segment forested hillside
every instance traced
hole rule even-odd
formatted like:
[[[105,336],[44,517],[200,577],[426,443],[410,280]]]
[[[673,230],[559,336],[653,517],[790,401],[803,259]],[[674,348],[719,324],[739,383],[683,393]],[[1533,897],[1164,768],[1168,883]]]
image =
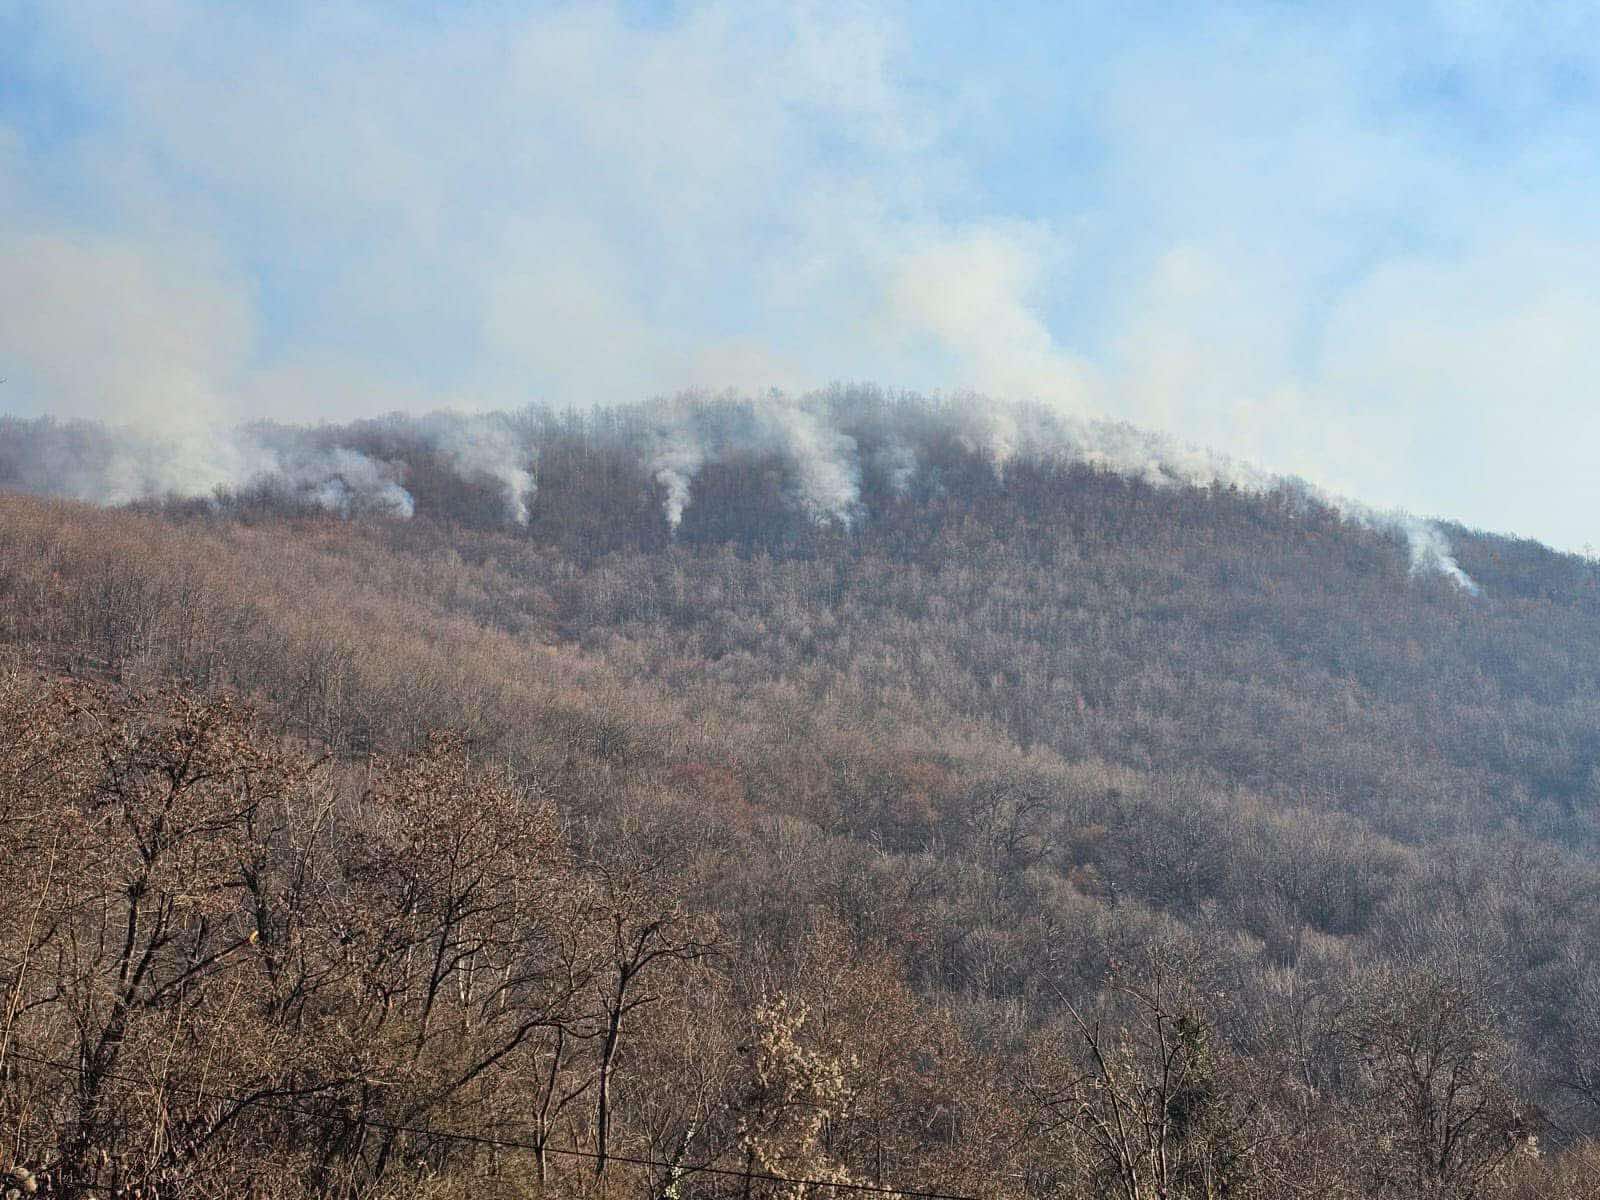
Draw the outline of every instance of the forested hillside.
[[[1292,483],[1186,458],[1129,432],[981,423],[959,407],[836,393],[810,409],[688,401],[619,413],[255,430],[273,468],[214,495],[101,507],[14,491],[0,495],[0,1080],[6,1168],[62,1195],[849,1196],[864,1188],[981,1197],[1591,1196],[1600,1159],[1600,567],[1525,541],[1384,517]],[[0,426],[0,485],[79,493],[129,451],[99,427]],[[45,478],[41,446],[75,468]]]

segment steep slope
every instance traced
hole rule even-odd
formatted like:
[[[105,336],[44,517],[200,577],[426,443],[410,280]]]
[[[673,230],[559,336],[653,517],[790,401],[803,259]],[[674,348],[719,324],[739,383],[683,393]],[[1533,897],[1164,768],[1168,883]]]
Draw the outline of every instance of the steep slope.
[[[995,1087],[1050,1046],[1072,1058],[1069,1012],[1131,994],[1111,986],[1150,943],[1178,952],[1207,989],[1206,1018],[1274,1113],[1294,1078],[1322,1098],[1316,1119],[1283,1138],[1311,1137],[1337,1174],[1361,1091],[1338,1047],[1337,1017],[1416,969],[1474,1005],[1471,1027],[1506,1044],[1505,1077],[1570,1133],[1590,1128],[1594,1107],[1579,1067],[1599,1061],[1600,869],[1593,860],[1600,784],[1600,575],[1591,563],[1459,528],[1446,529],[1455,561],[1480,591],[1418,564],[1402,527],[1332,508],[1291,488],[1136,478],[1073,458],[1020,452],[1005,460],[928,414],[914,454],[893,467],[862,430],[855,510],[830,515],[790,443],[717,449],[688,476],[673,528],[673,480],[649,439],[570,421],[540,462],[524,525],[508,519],[499,477],[396,468],[416,515],[342,520],[273,489],[119,512],[10,494],[0,505],[0,632],[19,657],[48,671],[236,689],[259,702],[277,734],[348,757],[418,748],[435,728],[456,729],[556,802],[579,856],[647,845],[673,862],[678,894],[721,924],[733,1011],[784,1021],[766,1002],[815,992],[816,947],[913,991],[922,1021],[944,1020]],[[896,1178],[1000,1188],[902,1128]],[[867,1151],[846,1139],[841,1160],[859,1177]],[[405,447],[368,445],[374,458],[403,465]],[[1031,1121],[1025,1088],[1001,1106]],[[643,1130],[643,1109],[625,1109],[624,1128]]]

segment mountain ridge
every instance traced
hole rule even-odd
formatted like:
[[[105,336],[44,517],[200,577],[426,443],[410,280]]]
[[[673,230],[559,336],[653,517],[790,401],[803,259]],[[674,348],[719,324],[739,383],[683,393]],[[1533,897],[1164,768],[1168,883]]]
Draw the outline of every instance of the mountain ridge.
[[[633,503],[663,510],[669,535],[677,532],[694,493],[721,486],[739,487],[741,471],[778,472],[778,495],[763,498],[813,522],[848,525],[871,516],[886,499],[940,488],[941,470],[955,470],[968,489],[976,482],[969,465],[951,462],[963,453],[1001,472],[1014,460],[1081,464],[1157,485],[1218,485],[1258,493],[1277,491],[1404,537],[1418,570],[1442,572],[1470,590],[1475,584],[1455,563],[1439,522],[1378,508],[1131,424],[973,396],[931,398],[861,386],[838,386],[793,397],[774,391],[760,398],[695,393],[583,415],[530,407],[517,412],[396,414],[338,425],[292,426],[258,421],[233,428],[117,429],[92,422],[57,423],[48,418],[0,421],[0,485],[113,503],[174,497],[256,500],[409,517],[420,499],[425,512],[480,524],[528,525],[540,493],[551,485],[572,487],[574,458],[592,473],[600,464],[637,493]],[[661,537],[636,513],[636,537]],[[471,491],[500,491],[500,508]],[[569,504],[560,516],[570,527],[580,515]]]

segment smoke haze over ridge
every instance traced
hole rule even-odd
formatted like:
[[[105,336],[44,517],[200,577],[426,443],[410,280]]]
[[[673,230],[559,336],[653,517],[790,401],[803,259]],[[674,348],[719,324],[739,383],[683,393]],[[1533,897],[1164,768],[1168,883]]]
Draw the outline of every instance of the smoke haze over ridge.
[[[466,4],[444,11],[361,4],[244,9],[168,0],[129,15],[75,0],[0,9],[8,60],[0,119],[0,413],[94,419],[139,430],[144,448],[115,455],[98,477],[109,500],[174,489],[194,495],[273,472],[339,506],[405,491],[382,461],[297,459],[234,431],[261,421],[347,420],[390,412],[515,413],[531,402],[586,409],[694,387],[797,397],[840,376],[1038,404],[1066,423],[1125,422],[1166,433],[1174,472],[1218,470],[1198,444],[1342,495],[1584,546],[1599,507],[1597,293],[1596,20],[1579,5],[1531,23],[1494,4],[1318,9],[1069,14],[1041,5],[1000,23],[903,4]],[[835,429],[788,400],[755,417],[754,442],[807,448],[806,503],[823,520],[848,510],[854,460]],[[462,474],[498,479],[512,523],[536,485],[493,416],[439,418],[434,441]],[[655,472],[680,514],[705,444],[668,420],[653,447]],[[972,416],[994,425],[1002,458],[1009,408]],[[1116,437],[1082,448],[1117,467]]]
[[[590,440],[639,459],[641,468],[659,487],[660,510],[672,535],[678,531],[700,474],[709,467],[765,461],[781,463],[793,479],[789,502],[809,522],[850,527],[862,516],[862,476],[871,467],[900,495],[927,462],[927,446],[944,439],[980,456],[1001,479],[1014,461],[1080,464],[1155,486],[1232,487],[1255,495],[1285,491],[1338,512],[1350,521],[1399,536],[1408,547],[1413,572],[1442,574],[1470,592],[1478,587],[1456,564],[1444,533],[1433,523],[1396,511],[1383,511],[1125,423],[1086,419],[971,395],[942,400],[905,396],[889,401],[877,389],[839,387],[795,397],[774,391],[756,399],[690,394],[617,410],[629,433],[590,433]],[[417,505],[407,483],[421,461],[466,484],[492,489],[498,497],[497,523],[526,526],[538,490],[541,459],[569,429],[550,413],[528,410],[518,414],[398,414],[343,426],[293,426],[258,423],[218,432],[215,445],[182,443],[89,422],[0,419],[0,485],[103,503],[257,493],[347,516],[412,517]],[[199,455],[210,467],[202,471],[183,466],[186,455]]]

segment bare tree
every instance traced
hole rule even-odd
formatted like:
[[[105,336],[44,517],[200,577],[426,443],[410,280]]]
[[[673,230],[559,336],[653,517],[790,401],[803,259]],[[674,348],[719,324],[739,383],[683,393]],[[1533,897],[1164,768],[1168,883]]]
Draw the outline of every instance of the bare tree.
[[[1343,1031],[1356,1086],[1351,1118],[1365,1133],[1364,1173],[1370,1194],[1415,1197],[1419,1200],[1473,1200],[1492,1195],[1505,1183],[1506,1169],[1515,1156],[1534,1148],[1524,1108],[1508,1081],[1508,1048],[1496,1030],[1489,1004],[1462,984],[1428,971],[1377,970],[1362,982]]]
[[[604,930],[608,945],[606,964],[596,983],[604,1021],[597,1072],[595,1120],[595,1175],[606,1172],[612,1123],[612,1080],[626,1024],[632,1013],[661,999],[659,993],[648,986],[669,965],[695,962],[716,951],[715,926],[707,919],[690,913],[672,893],[664,859],[655,856],[629,855],[615,860],[598,860],[590,867],[597,886],[594,918]]]
[[[1168,949],[1153,945],[1135,967],[1114,966],[1098,1011],[1087,1010],[1060,996],[1066,1023],[1038,1046],[1029,1091],[1034,1137],[1053,1150],[1068,1178],[1090,1182],[1098,1194],[1129,1200],[1175,1200],[1179,1197],[1225,1197],[1258,1194],[1261,1147],[1271,1135],[1231,1087],[1229,1055],[1219,1044],[1186,970],[1190,964]]]

